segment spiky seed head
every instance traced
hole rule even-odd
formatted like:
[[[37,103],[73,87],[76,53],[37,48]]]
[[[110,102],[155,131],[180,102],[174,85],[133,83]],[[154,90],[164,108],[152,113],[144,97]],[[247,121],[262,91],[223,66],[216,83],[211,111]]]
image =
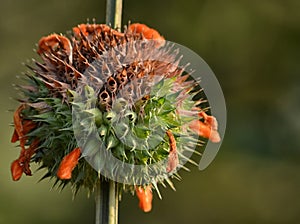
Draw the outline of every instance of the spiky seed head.
[[[68,167],[68,178],[57,179],[55,184],[60,183],[59,187],[64,187],[67,183],[71,183],[75,193],[83,186],[92,191],[99,180],[98,173],[102,170],[101,174],[106,177],[114,177],[119,173],[123,182],[133,185],[143,185],[146,189],[150,186],[157,190],[157,184],[166,181],[174,188],[167,176],[175,173],[188,159],[185,152],[192,149],[198,141],[198,135],[193,135],[193,131],[201,135],[197,127],[201,125],[217,133],[215,126],[198,105],[200,101],[193,100],[196,94],[193,90],[197,84],[179,65],[178,52],[172,50],[172,46],[164,46],[165,40],[158,32],[142,24],[132,24],[122,33],[102,24],[82,24],[72,29],[73,33],[70,37],[54,34],[40,39],[37,52],[42,57],[42,62],[34,61],[34,65],[28,66],[33,72],[28,79],[28,87],[21,88],[24,95],[21,106],[15,113],[15,132],[12,141],[20,140],[22,151],[18,160],[23,161],[26,168],[23,172],[30,175],[29,162],[38,162],[41,169],[46,167],[47,173],[41,178],[56,177],[65,161],[73,155],[75,148],[77,161],[72,161],[72,166]],[[14,162],[12,167],[14,180],[20,179],[20,163]],[[132,170],[130,174],[125,168],[125,164],[143,166],[143,170]],[[124,165],[117,166],[109,162],[113,156]],[[190,123],[199,112],[203,113],[201,121],[196,117],[196,123]],[[78,146],[82,157],[87,159],[79,159]],[[131,185],[124,189],[136,190]],[[74,115],[74,111],[80,112]],[[206,132],[205,137],[209,137]]]

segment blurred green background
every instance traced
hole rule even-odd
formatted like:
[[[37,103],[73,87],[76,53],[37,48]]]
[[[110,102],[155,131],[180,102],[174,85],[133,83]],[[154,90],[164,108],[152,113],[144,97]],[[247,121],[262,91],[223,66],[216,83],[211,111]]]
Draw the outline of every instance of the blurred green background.
[[[176,182],[177,192],[162,188],[163,199],[161,202],[155,195],[153,212],[144,215],[138,208],[138,200],[130,195],[125,195],[120,205],[120,224],[142,223],[146,224],[203,223],[300,223],[300,157],[300,79],[300,0],[294,0],[247,0],[163,0],[140,1],[136,0],[125,0],[123,21],[141,22],[159,30],[167,39],[184,45],[195,51],[208,63],[215,73],[223,89],[227,104],[228,116],[227,132],[221,149],[214,162],[205,171],[200,171],[194,166],[191,173],[181,172],[183,182]],[[0,169],[0,224],[25,223],[63,224],[74,223],[94,223],[94,209],[93,198],[88,199],[84,191],[73,202],[69,188],[60,193],[50,189],[52,184],[46,181],[36,184],[43,172],[35,172],[33,177],[23,177],[18,183],[11,180],[9,168],[11,162],[18,156],[19,150],[9,142],[13,130],[9,125],[12,121],[12,112],[7,111],[16,108],[17,102],[13,99],[17,96],[12,84],[20,82],[15,78],[27,69],[20,63],[37,56],[33,50],[40,37],[54,32],[63,33],[78,24],[86,22],[87,18],[96,18],[96,22],[103,23],[105,18],[105,0],[54,0],[50,1],[30,0],[0,0],[0,103],[1,123],[0,138],[1,146]]]

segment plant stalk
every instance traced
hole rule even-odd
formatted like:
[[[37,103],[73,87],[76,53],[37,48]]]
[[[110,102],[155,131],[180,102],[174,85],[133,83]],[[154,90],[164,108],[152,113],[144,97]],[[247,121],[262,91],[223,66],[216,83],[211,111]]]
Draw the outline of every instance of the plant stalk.
[[[107,0],[106,11],[106,24],[110,25],[114,28],[120,31],[121,27],[122,15],[122,0]]]
[[[96,190],[95,195],[96,211],[95,224],[118,224],[118,188],[117,183],[111,180],[107,182],[104,178],[100,178]],[[106,0],[106,24],[107,24],[120,31],[121,30],[122,10],[122,0]]]
[[[117,224],[118,222],[118,188],[117,184],[113,181],[107,181],[103,179],[105,178],[101,178],[98,183],[95,194],[96,210],[96,214],[95,223],[98,224]]]

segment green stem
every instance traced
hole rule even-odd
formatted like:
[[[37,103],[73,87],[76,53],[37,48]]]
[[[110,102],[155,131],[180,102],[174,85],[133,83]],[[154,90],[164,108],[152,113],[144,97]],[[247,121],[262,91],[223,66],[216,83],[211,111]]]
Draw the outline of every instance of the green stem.
[[[100,178],[100,179],[97,186],[95,194],[96,210],[95,224],[117,224],[118,222],[118,190],[117,185],[118,184],[113,181],[107,181],[102,178]]]
[[[95,224],[101,224],[102,220],[101,219],[102,216],[101,211],[101,192],[100,179],[99,182],[97,185],[97,187],[95,193],[95,206],[96,204],[95,209],[96,213],[95,220]]]
[[[114,28],[119,30],[121,29],[122,11],[122,0],[107,0],[106,11],[106,24],[108,24],[112,26]]]
[[[118,185],[114,181],[110,181],[109,184],[109,222],[107,223],[112,224],[117,224],[118,222],[118,201],[119,203],[118,196]]]
[[[96,190],[95,195],[96,211],[95,224],[118,224],[118,187],[116,182],[112,181],[107,181],[103,179],[105,178],[100,178]],[[106,11],[106,24],[110,25],[114,28],[120,31],[121,27],[122,11],[122,0],[107,0]]]

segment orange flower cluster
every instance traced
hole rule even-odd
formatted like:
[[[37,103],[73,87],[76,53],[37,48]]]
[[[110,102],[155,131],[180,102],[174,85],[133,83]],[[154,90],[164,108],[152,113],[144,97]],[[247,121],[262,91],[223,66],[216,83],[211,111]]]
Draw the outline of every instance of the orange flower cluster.
[[[30,161],[32,156],[36,151],[39,145],[39,140],[34,138],[27,149],[25,145],[28,143],[28,139],[27,135],[30,131],[36,127],[36,124],[31,120],[25,120],[22,116],[22,111],[27,107],[23,104],[14,112],[14,123],[15,129],[11,141],[13,143],[19,141],[20,143],[21,150],[19,158],[13,161],[11,165],[11,172],[13,181],[18,181],[21,177],[23,173],[30,176],[32,175],[30,168]],[[77,164],[81,153],[79,148],[74,149],[74,150],[64,157],[62,161],[58,170],[57,175],[60,179],[71,179],[71,174],[73,170]]]
[[[72,58],[72,47],[69,39],[61,35],[53,34],[48,36],[41,38],[38,44],[39,48],[38,47],[37,53],[41,55],[47,53],[55,52],[56,49],[64,49],[67,55],[69,55],[70,62]],[[125,34],[113,29],[107,25],[103,24],[81,24],[73,28],[73,33],[74,31],[75,36],[79,37],[82,35],[87,38],[89,38],[96,33],[106,32],[110,33],[114,36],[119,37],[123,37]],[[159,46],[163,44],[165,40],[157,31],[143,24],[135,23],[137,24],[132,24],[128,26],[127,33],[137,34],[141,34],[144,38],[157,41],[158,45]]]
[[[28,138],[28,133],[38,126],[31,120],[24,119],[21,112],[28,106],[24,103],[14,112],[14,125],[15,127],[11,142],[20,142],[21,152],[19,158],[12,162],[11,167],[12,178],[15,182],[20,179],[23,173],[27,175],[31,175],[30,165],[30,161],[33,155],[39,147],[39,139]],[[73,71],[76,78],[83,76],[77,70],[70,66],[75,57],[75,51],[69,39],[61,35],[53,34],[42,38],[39,42],[37,53],[47,60],[54,60],[48,55],[53,55],[53,57],[60,55],[57,60],[61,60],[62,55],[64,56],[62,61],[67,68]],[[197,109],[191,112],[190,111],[178,112],[181,113],[191,113],[196,114],[200,118],[191,122],[187,125],[191,130],[200,136],[208,139],[213,142],[220,142],[220,137],[218,131],[218,126],[216,118],[205,113]],[[117,46],[116,37],[124,37],[124,33],[119,32],[104,24],[82,24],[72,29],[76,37],[87,39],[94,38],[94,34],[103,32],[112,34],[110,42],[111,46]],[[80,158],[81,154],[81,150],[77,147],[69,153],[65,155],[60,164],[56,174],[59,179],[67,180],[72,178],[72,173]],[[158,46],[164,45],[165,39],[155,30],[150,28],[143,24],[136,23],[128,26],[126,33],[128,35],[140,35],[147,39],[155,40]],[[144,186],[135,186],[136,194],[139,200],[139,207],[145,212],[151,211],[152,207],[152,185]],[[166,133],[169,139],[170,148],[166,170],[169,173],[175,171],[179,163],[176,140],[172,132],[169,129]],[[65,82],[59,81],[48,76],[46,80],[43,81],[49,89],[72,89],[72,86]],[[176,81],[177,86],[183,84],[189,77],[189,75],[180,76]],[[86,41],[82,41],[84,47],[91,48]],[[103,47],[103,51],[106,49],[99,43],[99,48]],[[81,57],[80,51],[76,57]],[[64,62],[69,60],[69,64]],[[55,66],[57,65],[53,62]]]
[[[125,35],[124,34],[112,29],[108,25],[104,24],[90,24],[92,25],[86,24],[81,24],[76,27],[73,28],[73,31],[76,36],[80,36],[80,34],[82,34],[86,37],[94,33],[98,33],[105,32],[112,33],[113,35],[121,37]]]
[[[13,180],[16,181],[20,179],[23,172],[27,175],[31,175],[30,164],[30,159],[35,152],[39,145],[37,138],[33,140],[28,148],[25,147],[26,144],[29,144],[27,134],[37,126],[32,120],[23,119],[22,115],[22,111],[26,108],[26,104],[21,104],[14,114],[14,123],[15,129],[11,141],[13,143],[20,141],[21,152],[19,158],[14,161],[11,165],[11,171]],[[48,36],[41,38],[38,45],[37,53],[41,55],[47,53],[55,52],[57,49],[62,48],[69,57],[70,62],[72,59],[72,47],[70,41],[62,35],[53,34]],[[80,149],[76,148],[62,160],[57,174],[60,179],[70,179],[72,171],[78,162],[80,155]],[[100,32],[104,30],[108,32],[113,32],[113,35],[120,36],[124,36],[124,34],[112,29],[108,26],[104,24],[82,24],[77,27],[73,28],[74,34],[79,36],[81,34],[87,37],[92,33],[98,30]],[[150,28],[143,24],[132,24],[128,27],[128,31],[134,33],[143,35],[147,39],[151,39],[161,41],[165,39],[155,30]],[[63,85],[61,82],[57,82],[53,83],[47,82],[50,87]]]

